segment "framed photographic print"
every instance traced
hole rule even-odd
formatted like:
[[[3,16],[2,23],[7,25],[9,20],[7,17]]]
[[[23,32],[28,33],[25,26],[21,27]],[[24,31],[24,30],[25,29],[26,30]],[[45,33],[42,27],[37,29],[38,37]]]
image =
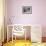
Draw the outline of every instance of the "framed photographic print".
[[[32,6],[23,6],[22,9],[23,14],[32,14]]]

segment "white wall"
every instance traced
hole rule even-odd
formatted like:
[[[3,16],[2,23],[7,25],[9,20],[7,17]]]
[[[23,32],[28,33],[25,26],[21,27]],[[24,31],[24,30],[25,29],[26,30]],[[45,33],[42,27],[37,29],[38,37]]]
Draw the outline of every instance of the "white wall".
[[[7,7],[8,9],[7,10],[8,13],[7,13],[8,17],[7,18],[9,19],[8,17],[10,16],[10,18],[12,18],[11,20],[12,20],[12,23],[14,23],[14,24],[39,24],[42,25],[42,30],[43,30],[43,36],[46,36],[46,33],[45,32],[46,32],[46,0],[7,0]],[[32,6],[32,14],[24,14],[22,13],[22,8],[23,6]],[[8,20],[8,24],[10,24],[10,20]],[[14,17],[12,18],[12,17]],[[14,18],[14,20],[13,19]]]
[[[41,24],[42,26],[42,31],[43,35],[42,33],[43,37],[46,37],[46,0],[32,0],[32,13],[33,19],[32,20],[33,22],[31,23],[36,24]]]

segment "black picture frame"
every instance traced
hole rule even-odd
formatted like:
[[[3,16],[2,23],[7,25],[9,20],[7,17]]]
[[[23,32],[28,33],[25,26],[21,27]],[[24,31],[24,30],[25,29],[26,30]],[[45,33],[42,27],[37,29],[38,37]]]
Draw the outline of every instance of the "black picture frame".
[[[32,6],[23,6],[22,9],[23,14],[32,14]]]

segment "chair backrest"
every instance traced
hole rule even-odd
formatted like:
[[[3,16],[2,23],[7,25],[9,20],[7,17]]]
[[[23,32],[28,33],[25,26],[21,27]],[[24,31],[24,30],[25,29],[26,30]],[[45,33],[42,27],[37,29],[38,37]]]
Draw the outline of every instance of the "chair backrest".
[[[21,36],[24,35],[24,31],[25,32],[23,28],[24,27],[20,25],[16,25],[14,26],[12,32],[13,30],[12,34],[13,32],[13,35],[17,36]]]

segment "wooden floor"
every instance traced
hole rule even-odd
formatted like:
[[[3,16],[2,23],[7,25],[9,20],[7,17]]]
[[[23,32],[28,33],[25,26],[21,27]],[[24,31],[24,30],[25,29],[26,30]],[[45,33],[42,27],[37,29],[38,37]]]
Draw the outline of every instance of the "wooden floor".
[[[31,46],[31,42],[29,41],[20,40],[16,40],[16,41],[11,42],[13,41],[11,41],[7,43],[6,43],[2,46]]]
[[[46,46],[46,43],[31,43],[30,41],[18,40],[14,41],[16,40],[12,41],[14,42],[10,41],[9,42],[4,44],[3,46]]]
[[[42,37],[42,42],[46,42],[46,37]]]

